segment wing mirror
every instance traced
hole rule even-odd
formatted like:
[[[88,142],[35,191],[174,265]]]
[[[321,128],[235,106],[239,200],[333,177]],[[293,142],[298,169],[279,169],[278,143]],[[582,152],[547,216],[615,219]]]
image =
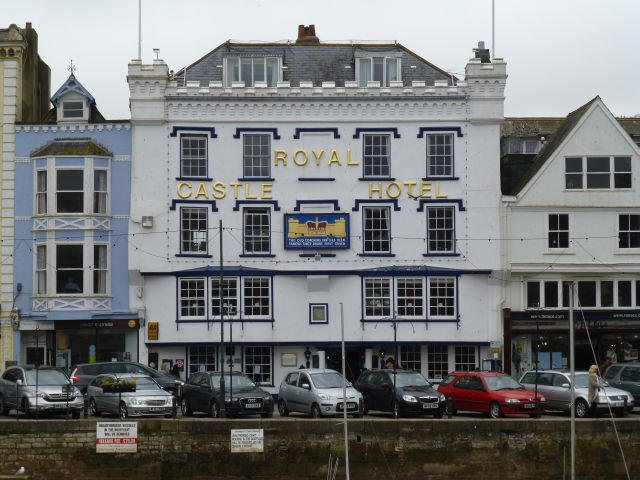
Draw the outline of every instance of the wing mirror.
[[[564,383],[560,386],[562,386],[562,388],[566,388],[566,389],[570,388],[570,384],[568,383]]]
[[[16,380],[16,385],[21,386],[23,385],[23,380],[19,379]]]
[[[306,390],[311,390],[311,387],[309,383],[302,383],[301,386],[301,388],[308,389]]]

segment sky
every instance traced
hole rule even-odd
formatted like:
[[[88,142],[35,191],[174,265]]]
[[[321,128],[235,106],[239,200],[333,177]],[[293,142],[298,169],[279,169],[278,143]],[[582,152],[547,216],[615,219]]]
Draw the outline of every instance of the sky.
[[[436,65],[463,77],[465,65],[478,41],[483,40],[491,47],[491,0],[179,0],[142,0],[142,58],[148,64],[154,57],[153,48],[160,48],[160,55],[175,72],[227,40],[267,40],[296,39],[298,24],[314,24],[320,40],[396,40]],[[563,116],[599,94],[616,116],[640,115],[640,0],[496,0],[495,54],[506,60],[508,75],[505,105],[505,116]],[[70,60],[77,66],[76,76],[96,99],[99,110],[109,119],[128,118],[127,62],[138,55],[138,0],[0,0],[6,8],[0,8],[0,27],[15,23],[23,28],[28,20],[38,32],[40,55],[52,70],[51,89],[52,95],[67,77]]]

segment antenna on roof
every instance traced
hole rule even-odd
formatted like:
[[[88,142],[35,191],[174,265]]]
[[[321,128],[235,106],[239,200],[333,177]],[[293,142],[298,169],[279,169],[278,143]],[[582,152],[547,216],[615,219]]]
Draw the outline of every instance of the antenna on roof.
[[[141,35],[142,30],[141,26],[142,20],[141,21],[142,7],[142,0],[138,0],[138,56],[138,60],[141,60],[142,42],[142,33]]]

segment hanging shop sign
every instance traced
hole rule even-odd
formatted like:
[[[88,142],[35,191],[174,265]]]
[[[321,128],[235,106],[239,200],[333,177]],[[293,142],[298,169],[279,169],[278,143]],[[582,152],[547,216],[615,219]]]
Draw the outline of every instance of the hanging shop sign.
[[[121,329],[135,329],[139,327],[139,321],[136,319],[132,319],[128,320],[101,320],[97,321],[89,320],[67,320],[55,321],[55,327],[57,330],[62,329],[95,328],[96,329],[110,329],[114,328]]]
[[[147,332],[148,340],[158,340],[158,331],[159,329],[158,322],[148,322],[148,328]]]
[[[330,214],[322,213],[307,213],[303,214],[285,214],[285,224],[284,247],[287,249],[347,249],[350,247],[349,236],[349,214],[345,213]]]

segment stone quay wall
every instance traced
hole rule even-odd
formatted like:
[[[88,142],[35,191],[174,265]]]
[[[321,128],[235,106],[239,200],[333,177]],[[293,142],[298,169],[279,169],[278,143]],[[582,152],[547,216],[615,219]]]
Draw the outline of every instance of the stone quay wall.
[[[161,420],[148,419],[138,422],[138,453],[96,453],[96,420],[0,421],[0,479],[24,465],[28,479],[72,478],[157,480],[180,478],[237,480],[242,479],[263,480],[326,479],[330,455],[340,458],[337,478],[344,478],[342,425],[339,419],[320,421],[301,419],[275,420],[217,420],[199,419]],[[564,419],[542,420],[517,419],[496,421],[480,420],[349,420],[351,479],[474,479],[493,478],[542,480],[569,478],[569,421]],[[577,421],[577,479],[626,478],[612,423],[606,419]],[[615,420],[632,478],[640,478],[640,419],[628,418]],[[235,429],[264,428],[264,453],[230,453],[230,431]]]

